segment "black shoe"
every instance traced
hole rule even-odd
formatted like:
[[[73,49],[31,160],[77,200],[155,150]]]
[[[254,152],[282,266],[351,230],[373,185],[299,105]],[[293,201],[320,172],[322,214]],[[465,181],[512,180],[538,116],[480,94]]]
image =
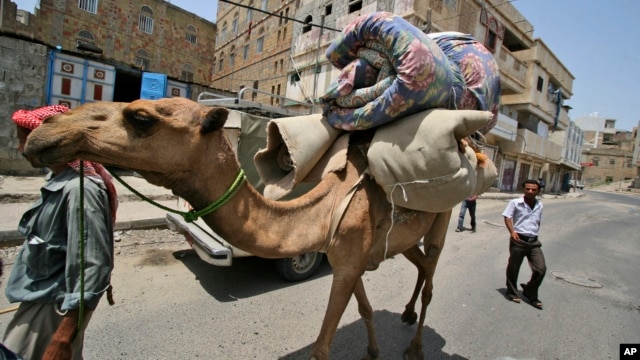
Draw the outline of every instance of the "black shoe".
[[[472,233],[475,233],[476,231],[475,227],[474,229],[473,227],[471,230]]]
[[[459,228],[457,228],[456,227],[455,232],[462,232],[463,230]]]

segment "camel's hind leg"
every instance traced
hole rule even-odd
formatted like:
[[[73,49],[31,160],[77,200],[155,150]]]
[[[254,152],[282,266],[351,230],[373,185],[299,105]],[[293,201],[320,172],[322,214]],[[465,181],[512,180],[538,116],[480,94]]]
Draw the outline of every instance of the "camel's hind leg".
[[[425,270],[422,265],[422,261],[425,255],[417,244],[403,253],[403,254],[409,261],[415,265],[418,271],[418,275],[414,291],[409,302],[405,305],[405,310],[401,316],[401,320],[409,325],[413,325],[417,320],[417,314],[415,310],[415,305],[424,283],[425,277]]]
[[[416,333],[409,346],[404,353],[405,359],[412,360],[421,360],[425,358],[422,349],[422,338],[427,306],[430,304],[432,298],[433,282],[433,278],[439,257],[445,243],[446,233],[450,219],[451,214],[451,210],[446,212],[437,214],[430,228],[424,237],[424,253],[420,262],[422,270],[419,270],[419,280],[420,278],[420,272],[424,271],[424,286],[422,287],[421,308],[420,316]],[[410,257],[406,257],[411,261],[417,259],[415,249],[408,250]],[[420,285],[418,283],[415,288],[418,289]]]

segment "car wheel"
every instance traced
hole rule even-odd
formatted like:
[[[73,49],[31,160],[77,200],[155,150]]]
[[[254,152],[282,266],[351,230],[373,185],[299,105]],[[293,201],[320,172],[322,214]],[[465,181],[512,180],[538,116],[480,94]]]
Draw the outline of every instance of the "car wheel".
[[[315,274],[318,270],[322,262],[323,254],[318,252],[310,252],[292,258],[278,259],[276,261],[276,271],[286,280],[292,282],[301,281],[307,279]]]

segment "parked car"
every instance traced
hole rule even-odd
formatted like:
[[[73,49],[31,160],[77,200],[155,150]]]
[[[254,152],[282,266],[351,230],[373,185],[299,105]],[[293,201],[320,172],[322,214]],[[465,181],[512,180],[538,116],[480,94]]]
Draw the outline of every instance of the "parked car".
[[[263,105],[237,99],[230,102],[226,99],[210,102],[198,99],[202,104],[225,106],[231,110],[225,128],[228,137],[232,144],[248,180],[258,191],[262,191],[264,187],[253,161],[254,154],[266,145],[266,126],[271,117],[292,116],[304,114],[292,114],[288,112],[279,112],[276,108],[265,109]],[[168,228],[184,235],[196,253],[203,261],[216,266],[231,266],[234,258],[255,256],[235,247],[212,229],[201,219],[188,224],[181,215],[168,212],[166,216]],[[318,271],[323,259],[323,253],[309,252],[292,258],[278,259],[274,261],[276,270],[286,281],[302,281],[312,276]],[[312,188],[314,184],[303,184],[295,189],[288,198],[298,197]],[[191,210],[189,205],[186,201],[181,199],[179,203],[180,210],[185,211]],[[235,108],[262,113],[270,117],[258,116],[241,111],[233,110]]]
[[[569,185],[570,187],[574,187],[580,189],[580,190],[584,189],[584,185],[581,181],[572,179],[569,180]]]

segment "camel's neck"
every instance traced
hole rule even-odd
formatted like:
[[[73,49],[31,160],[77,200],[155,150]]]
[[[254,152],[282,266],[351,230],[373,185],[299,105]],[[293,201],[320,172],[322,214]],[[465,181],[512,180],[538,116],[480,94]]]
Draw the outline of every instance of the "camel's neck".
[[[247,181],[234,196],[215,212],[203,217],[205,222],[228,242],[239,248],[261,257],[270,258],[289,257],[307,252],[320,250],[325,246],[330,217],[336,196],[340,188],[331,183],[336,177],[331,173],[328,178],[304,196],[290,201],[275,201],[264,198]],[[221,197],[233,183],[240,171],[240,166],[225,138],[219,139],[222,146],[210,159],[215,159],[214,163],[199,168],[197,177],[184,182],[180,189],[173,191],[186,200],[197,210],[204,208]]]

